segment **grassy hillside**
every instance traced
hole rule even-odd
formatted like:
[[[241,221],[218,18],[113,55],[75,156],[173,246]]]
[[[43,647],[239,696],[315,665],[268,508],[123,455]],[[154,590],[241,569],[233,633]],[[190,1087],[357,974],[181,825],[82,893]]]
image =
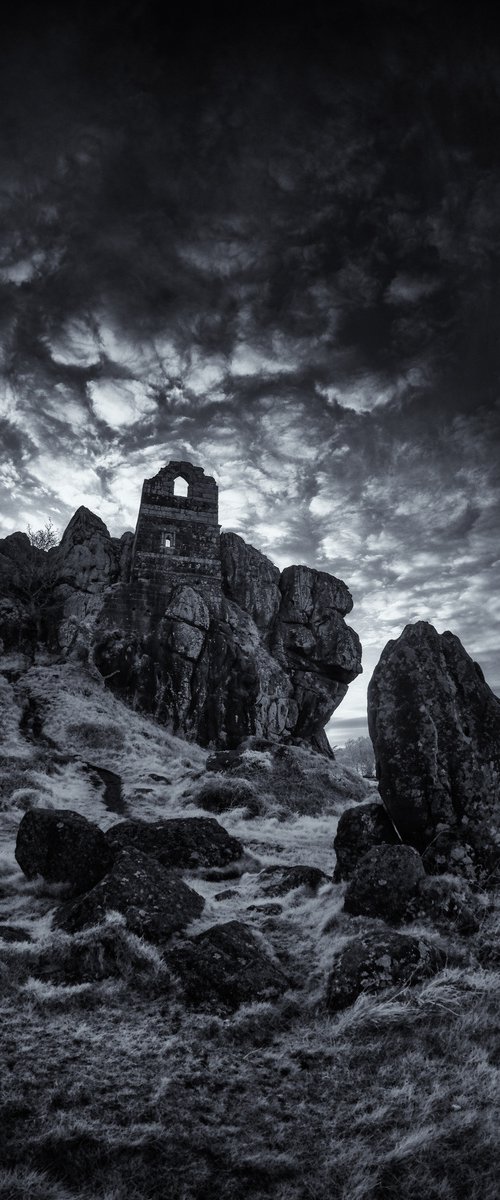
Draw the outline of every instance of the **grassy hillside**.
[[[326,882],[314,896],[299,887],[270,907],[257,878],[260,869],[270,863],[309,863],[333,874],[333,839],[339,815],[363,793],[363,785],[343,769],[304,752],[303,767],[311,780],[302,797],[290,803],[284,781],[279,795],[265,791],[266,754],[247,755],[247,779],[257,798],[257,815],[250,818],[242,807],[218,818],[246,847],[236,878],[210,879],[187,872],[189,885],[204,894],[206,908],[189,933],[235,918],[247,922],[290,977],[291,986],[279,1003],[245,1005],[232,1016],[188,1012],[158,950],[130,934],[118,914],[109,916],[105,932],[115,949],[116,977],[73,985],[59,981],[73,939],[51,928],[58,888],[26,881],[14,859],[15,832],[25,810],[34,805],[74,809],[106,828],[126,815],[146,817],[202,815],[195,799],[205,775],[206,752],[175,738],[122,705],[85,672],[71,665],[29,667],[15,659],[4,662],[0,682],[4,755],[1,767],[0,921],[32,938],[0,943],[2,1054],[0,1120],[4,1134],[0,1176],[0,1200],[206,1200],[239,1198],[297,1200],[498,1200],[500,1167],[498,1134],[500,1099],[500,904],[484,901],[480,932],[466,939],[417,922],[403,928],[435,940],[447,953],[447,968],[425,984],[359,998],[352,1007],[333,1017],[324,1010],[325,985],[333,956],[355,931],[383,924],[343,913],[344,886]],[[78,937],[83,948],[98,942],[95,928]],[[107,785],[98,769],[112,773],[116,786]]]

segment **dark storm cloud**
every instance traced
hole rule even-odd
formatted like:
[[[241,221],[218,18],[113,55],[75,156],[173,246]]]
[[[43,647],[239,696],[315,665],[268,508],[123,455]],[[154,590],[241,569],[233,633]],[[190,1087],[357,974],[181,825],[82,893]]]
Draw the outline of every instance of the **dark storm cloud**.
[[[500,86],[499,55],[478,14],[464,29],[454,9],[423,3],[336,5],[334,13],[315,5],[300,21],[274,25],[248,17],[241,36],[213,14],[194,29],[174,15],[162,41],[153,5],[104,5],[91,27],[83,16],[47,9],[3,40],[1,108],[5,118],[0,210],[0,320],[6,427],[3,482],[6,529],[50,515],[62,526],[78,502],[94,506],[117,531],[133,522],[141,479],[171,456],[193,458],[220,475],[223,519],[282,561],[303,560],[346,576],[355,595],[357,624],[372,655],[409,619],[422,615],[450,624],[491,657],[498,643],[498,616],[492,606],[498,497],[496,400],[499,368],[500,165],[497,138]]]

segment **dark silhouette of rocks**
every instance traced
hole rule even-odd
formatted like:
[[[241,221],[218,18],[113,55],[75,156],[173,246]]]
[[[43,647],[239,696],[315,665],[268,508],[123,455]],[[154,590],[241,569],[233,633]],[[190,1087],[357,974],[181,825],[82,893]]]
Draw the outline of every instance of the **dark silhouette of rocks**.
[[[203,897],[185,884],[179,876],[161,866],[156,860],[133,847],[119,852],[111,869],[104,879],[86,894],[61,906],[55,915],[55,924],[67,933],[74,933],[103,921],[108,912],[117,911],[125,916],[127,926],[133,933],[157,943],[164,943],[175,933],[183,929],[202,912],[204,905]]]
[[[361,934],[347,944],[335,957],[327,985],[326,1006],[329,1011],[336,1012],[352,1004],[362,992],[377,992],[392,986],[405,987],[414,984],[443,968],[445,964],[445,955],[440,949],[421,938],[387,930]]]
[[[353,606],[350,594],[344,582],[304,566],[291,566],[281,573],[267,558],[234,534],[220,534],[216,482],[190,463],[172,462],[144,485],[136,533],[113,539],[101,519],[82,506],[72,518],[59,545],[46,553],[31,546],[25,534],[14,534],[0,542],[0,577],[4,597],[0,606],[0,634],[5,646],[32,655],[40,640],[53,651],[95,666],[108,685],[120,696],[200,745],[235,746],[250,734],[277,742],[300,738],[329,753],[324,727],[362,667],[360,640],[343,619]],[[175,493],[179,477],[187,483],[187,496]]]
[[[103,832],[94,824],[76,812],[38,808],[27,812],[23,818],[18,829],[15,854],[20,867],[29,880],[40,876],[49,883],[67,884],[69,893],[75,895],[89,890],[106,874],[112,863],[112,854]]]
[[[187,818],[173,818],[151,822],[128,820],[113,826],[106,834],[107,843],[114,855],[124,849],[135,849],[153,858],[164,867],[189,869],[206,868],[224,868],[240,859],[243,854],[243,845],[233,837],[213,818],[191,817]]]
[[[420,849],[429,869],[433,856],[431,842],[444,831],[452,832],[448,861],[442,864],[448,867],[458,844],[468,844],[480,876],[494,870],[500,856],[500,823],[498,801],[500,782],[500,702],[485,682],[481,668],[469,657],[458,638],[448,631],[441,635],[426,621],[407,626],[397,640],[388,643],[375,670],[368,691],[369,728],[375,752],[380,794],[403,839]]]
[[[288,981],[284,973],[269,954],[263,948],[261,942],[243,922],[231,921],[210,928],[183,945],[172,949],[167,956],[167,966],[181,981],[185,1002],[193,1008],[209,1008],[221,1012],[234,1011],[240,1004],[274,1000],[288,987]]]
[[[418,896],[419,884],[426,877],[421,858],[416,850],[410,846],[400,844],[392,846],[375,846],[360,859],[353,873],[345,894],[345,909],[352,915],[362,915],[382,918],[388,921],[401,921],[407,916],[411,902]]]
[[[372,847],[386,844],[393,845],[399,842],[398,836],[384,806],[379,802],[372,802],[347,809],[340,817],[333,845],[336,855],[336,863],[334,875],[334,882],[350,879],[359,861]]]

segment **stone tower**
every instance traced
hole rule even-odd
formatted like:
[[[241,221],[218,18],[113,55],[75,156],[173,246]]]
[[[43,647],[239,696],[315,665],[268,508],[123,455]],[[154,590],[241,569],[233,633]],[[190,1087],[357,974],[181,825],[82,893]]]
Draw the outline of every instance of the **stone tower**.
[[[211,581],[219,590],[221,577],[220,542],[220,526],[218,522],[218,489],[214,479],[205,475],[202,468],[185,461],[171,461],[152,478],[144,481],[132,556],[131,581],[152,583],[160,587],[163,582],[193,583],[198,580]]]

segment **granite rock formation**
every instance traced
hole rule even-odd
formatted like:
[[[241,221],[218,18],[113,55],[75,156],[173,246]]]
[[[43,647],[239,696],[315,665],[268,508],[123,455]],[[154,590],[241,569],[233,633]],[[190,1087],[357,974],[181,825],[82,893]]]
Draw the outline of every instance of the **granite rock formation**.
[[[59,546],[45,553],[31,546],[25,534],[14,534],[0,542],[0,638],[5,646],[32,655],[37,644],[89,664],[115,693],[184,736],[205,745],[234,747],[250,734],[276,741],[302,740],[328,753],[324,727],[362,667],[358,635],[344,622],[353,602],[344,582],[304,566],[292,566],[280,573],[269,559],[234,534],[219,534],[216,482],[190,463],[174,461],[145,483],[136,533],[113,539],[100,518],[81,507],[70,521]],[[175,491],[179,478],[185,482],[187,495]]]
[[[401,921],[408,915],[412,901],[418,896],[420,885],[425,878],[425,872],[421,858],[414,848],[407,845],[392,845],[374,846],[359,860],[347,888],[345,896],[345,909],[352,915],[362,915],[381,918],[390,921]]]
[[[500,784],[500,702],[485,682],[481,668],[469,657],[458,638],[449,631],[441,635],[426,621],[407,626],[398,640],[387,643],[367,691],[369,728],[375,752],[380,795],[402,838],[422,851],[424,862],[433,841],[446,831],[449,863],[443,841],[441,871],[451,864],[451,857],[460,858],[460,847],[466,844],[479,872],[491,873],[500,856],[500,821],[498,803]]]
[[[352,1004],[362,992],[377,992],[391,986],[405,987],[439,971],[445,964],[445,955],[441,950],[421,937],[416,937],[387,930],[380,932],[368,932],[360,935],[349,942],[336,956],[333,963],[327,986],[326,1006],[329,1011],[336,1012]]]
[[[103,921],[108,912],[115,911],[122,913],[131,932],[157,943],[166,942],[174,933],[183,929],[203,911],[204,899],[175,874],[162,866],[154,859],[138,850],[131,848],[118,853],[111,870],[98,884],[84,895],[62,905],[55,916],[55,924],[66,933],[74,933]]]

